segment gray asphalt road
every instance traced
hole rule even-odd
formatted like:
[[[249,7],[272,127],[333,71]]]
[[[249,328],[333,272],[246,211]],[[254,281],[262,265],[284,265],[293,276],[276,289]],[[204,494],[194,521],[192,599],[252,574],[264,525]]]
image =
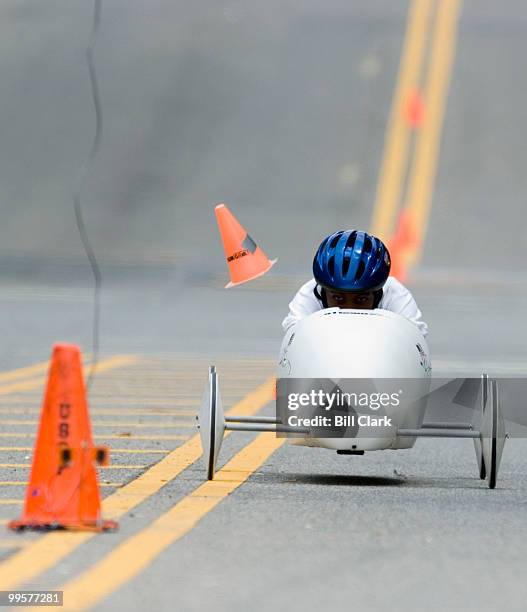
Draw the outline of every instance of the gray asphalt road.
[[[406,2],[176,2],[105,1],[103,23],[96,53],[105,117],[102,151],[84,194],[85,217],[103,268],[102,353],[134,353],[153,359],[160,373],[178,372],[184,356],[194,356],[193,375],[221,357],[228,382],[227,406],[252,388],[270,372],[281,338],[280,322],[296,287],[309,277],[310,259],[319,239],[339,226],[369,226],[408,10]],[[505,450],[498,489],[490,491],[478,480],[471,442],[419,440],[414,449],[349,458],[316,449],[282,447],[240,487],[142,572],[98,604],[97,609],[265,610],[278,609],[457,610],[525,609],[525,522],[527,446],[524,439],[510,441]],[[409,281],[428,323],[435,373],[525,374],[527,276],[522,266],[527,238],[523,202],[526,152],[523,140],[527,89],[522,79],[527,13],[523,3],[465,0],[461,17],[431,214],[423,257]],[[0,318],[4,321],[0,365],[3,371],[46,359],[53,341],[68,340],[90,351],[92,298],[90,276],[75,229],[70,200],[79,164],[89,149],[93,123],[83,51],[91,19],[89,3],[15,2],[1,6],[0,190],[3,221],[0,227]],[[51,588],[81,573],[203,483],[203,466],[200,460],[121,520],[120,533],[94,539],[33,580],[29,587]],[[280,260],[268,277],[228,293],[221,288],[227,277],[211,209],[216,201],[226,201],[268,253]],[[179,373],[178,385],[167,389],[161,400],[167,408],[176,392],[199,399],[199,384]],[[226,439],[220,461],[222,465],[252,439],[244,434]],[[108,382],[93,401],[118,409],[119,391]],[[137,405],[149,407],[157,384],[151,368],[142,372],[150,392]],[[233,389],[243,363],[255,363],[243,386]]]

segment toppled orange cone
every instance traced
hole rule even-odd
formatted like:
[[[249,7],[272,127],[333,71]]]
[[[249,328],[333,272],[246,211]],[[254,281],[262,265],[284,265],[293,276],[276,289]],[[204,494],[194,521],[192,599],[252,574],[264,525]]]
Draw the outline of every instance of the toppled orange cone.
[[[256,278],[264,274],[276,263],[277,259],[269,260],[265,253],[257,245],[230,211],[225,204],[221,203],[214,208],[222,241],[231,280],[224,288],[229,288]]]
[[[93,443],[83,378],[80,351],[76,345],[56,344],[53,349],[46,391],[42,408],[29,483],[27,488],[22,518],[9,523],[9,529],[20,530],[25,528],[36,529],[57,529],[94,530],[99,531],[118,528],[116,522],[102,520],[99,490],[94,462],[105,465],[108,461],[108,449],[104,447],[95,447]]]

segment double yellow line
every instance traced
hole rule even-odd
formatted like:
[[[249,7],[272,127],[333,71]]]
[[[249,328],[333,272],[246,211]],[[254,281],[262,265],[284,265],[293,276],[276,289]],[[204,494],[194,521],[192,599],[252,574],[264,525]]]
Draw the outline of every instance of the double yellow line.
[[[173,508],[137,534],[126,540],[97,564],[64,587],[66,607],[81,609],[97,601],[139,572],[162,550],[189,530],[224,498],[242,484],[284,441],[269,434],[262,434],[238,453],[217,475],[215,481],[207,482],[185,497]],[[134,480],[103,500],[102,509],[105,516],[118,519],[157,492],[198,459],[201,455],[200,438],[196,434]],[[13,589],[30,581],[47,570],[95,536],[94,532],[60,532],[46,535],[22,548],[0,565],[0,590]],[[45,362],[0,375],[0,395],[40,388],[45,381],[44,375],[49,364]],[[243,415],[252,415],[274,398],[274,377],[248,394],[228,412]],[[117,356],[100,362],[96,371],[102,371],[136,362],[136,356]],[[5,505],[20,504],[21,500],[3,499]],[[114,567],[110,575],[106,575],[108,566]]]
[[[207,481],[185,497],[171,509],[141,531],[124,541],[97,563],[78,577],[57,588],[64,592],[64,604],[78,610],[88,609],[129,581],[147,567],[160,553],[186,534],[207,514],[211,511],[224,499],[248,479],[250,475],[264,463],[270,455],[286,441],[270,433],[262,433],[240,451],[222,469],[217,472],[213,481]]]
[[[158,491],[196,461],[202,453],[199,435],[196,434],[143,473],[137,478],[104,499],[102,503],[102,511],[104,516],[115,520],[120,518]],[[83,544],[95,537],[94,532],[55,532],[43,536],[30,545],[10,557],[0,565],[0,590],[12,590],[34,578],[52,567]],[[229,410],[229,414],[253,415],[274,398],[275,385],[273,377],[247,395]],[[260,451],[245,460],[245,469],[247,476],[258,467],[258,459],[265,460],[264,454]],[[99,593],[99,600],[107,591],[93,583],[91,587],[91,600]],[[71,599],[64,604],[79,610],[84,605],[80,599],[76,599],[74,605]],[[203,506],[196,515],[195,523],[213,507]],[[276,448],[275,439],[271,436],[270,444],[265,445],[270,454]],[[241,485],[241,469],[238,474],[234,474],[234,481]],[[215,497],[219,503],[222,498],[218,487]],[[225,497],[230,491],[228,485],[223,491]],[[135,551],[135,556],[141,556],[141,549]],[[96,571],[104,559],[91,570]],[[108,581],[104,581],[105,589],[108,589]],[[135,574],[131,572],[130,578]]]
[[[384,152],[371,223],[371,232],[385,240],[390,240],[396,229],[396,214],[403,208],[408,214],[415,237],[405,255],[407,264],[416,264],[420,259],[428,225],[444,115],[455,48],[457,27],[462,0],[412,0],[410,9],[404,46],[399,69],[398,83],[395,92],[386,133]],[[422,124],[416,127],[416,145],[412,149],[412,129],[406,118],[406,110],[412,94],[422,91],[423,111]]]

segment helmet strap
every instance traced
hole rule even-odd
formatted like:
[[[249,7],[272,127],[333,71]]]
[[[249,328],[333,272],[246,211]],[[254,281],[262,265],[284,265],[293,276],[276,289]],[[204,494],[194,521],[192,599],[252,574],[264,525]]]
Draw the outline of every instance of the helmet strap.
[[[383,296],[383,290],[382,288],[374,292],[374,300],[373,307],[374,309],[378,308],[378,307]]]
[[[319,287],[319,285],[315,285],[313,292],[315,296],[318,300],[322,302],[324,308],[328,308],[326,293],[325,289],[323,287]]]

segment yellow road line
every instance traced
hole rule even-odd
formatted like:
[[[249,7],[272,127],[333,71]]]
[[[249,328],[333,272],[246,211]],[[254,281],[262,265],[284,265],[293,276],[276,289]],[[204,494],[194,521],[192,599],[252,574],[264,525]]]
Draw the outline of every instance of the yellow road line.
[[[201,398],[202,389],[192,392],[192,390],[179,391],[171,394],[168,390],[157,393],[147,390],[142,394],[137,393],[130,390],[116,389],[110,389],[100,392],[90,392],[90,401],[95,405],[100,401],[108,400],[110,398],[125,395],[129,397],[132,395],[135,402],[140,404],[143,403],[160,401],[161,405],[170,406],[176,401],[181,401],[179,405],[184,407],[191,406],[198,406],[201,402],[196,398]],[[245,393],[241,391],[224,395],[227,400],[241,399]],[[38,398],[38,391],[35,397]],[[256,381],[250,384],[256,384]]]
[[[0,498],[0,505],[22,505],[24,500],[20,499],[2,498],[1,500]]]
[[[139,469],[143,469],[149,467],[148,465],[137,465],[119,465],[97,466],[98,469],[105,470],[116,470]],[[0,469],[15,468],[30,468],[32,464],[28,463],[0,463]]]
[[[191,438],[137,478],[104,499],[102,503],[103,514],[109,518],[118,519],[158,491],[196,461],[202,454],[199,433]],[[93,532],[55,532],[43,536],[22,551],[12,555],[0,565],[0,590],[10,590],[25,583],[52,567],[82,544],[96,536]],[[254,414],[274,398],[275,378],[270,378],[232,407],[228,414],[250,415]]]
[[[48,361],[42,362],[29,366],[12,370],[10,371],[0,373],[0,384],[11,381],[34,376],[42,373],[47,371],[49,367],[49,359]]]
[[[138,357],[134,355],[117,355],[100,361],[95,368],[94,372],[99,373],[116,368],[134,364],[138,362]],[[13,393],[39,388],[43,386],[46,381],[46,377],[40,377],[30,380],[0,385],[0,395],[7,395]],[[84,371],[85,373],[90,371],[91,367],[85,366]]]
[[[409,254],[408,263],[416,264],[421,255],[429,218],[432,194],[436,174],[441,134],[455,49],[457,26],[461,5],[460,0],[441,0],[439,3],[430,60],[430,66],[425,91],[426,112],[423,124],[418,136],[413,164],[411,169],[408,208],[420,239]]]
[[[114,454],[168,454],[170,451],[167,449],[133,449],[111,448],[109,453]],[[0,448],[0,452],[32,452],[34,448],[30,447],[18,447],[2,446]]]
[[[395,214],[400,200],[405,167],[409,149],[410,133],[404,117],[404,109],[409,93],[417,87],[424,55],[427,29],[429,24],[432,4],[431,0],[413,0],[409,13],[404,45],[397,80],[397,85],[392,104],[385,140],[383,159],[381,163],[376,199],[372,215],[371,232],[385,241],[391,235]]]
[[[0,481],[0,486],[27,486],[29,483],[26,481]],[[100,488],[101,487],[113,487],[117,488],[118,487],[123,486],[123,483],[110,483],[106,482],[104,483],[99,483]]]
[[[117,408],[112,409],[98,408],[90,408],[89,412],[91,416],[165,416],[170,417],[172,416],[193,418],[197,410],[173,410],[169,408],[165,409],[144,407],[136,409],[125,408],[121,409]],[[40,413],[40,406],[34,404],[29,408],[12,407],[6,408],[0,408],[0,415],[18,415],[35,416]],[[0,419],[0,425],[5,422]]]
[[[95,440],[108,440],[115,439],[124,440],[122,439],[131,440],[165,440],[169,441],[178,440],[186,440],[190,436],[181,434],[182,435],[139,435],[124,433],[119,434],[107,434],[109,435],[102,434],[93,436]],[[28,432],[0,432],[0,438],[35,438],[35,434]]]
[[[0,384],[10,381],[33,377],[36,375],[47,372],[49,368],[49,360],[37,363],[32,365],[3,372],[0,372]],[[91,355],[84,355],[83,358],[84,363],[87,364],[91,361]]]
[[[159,429],[188,428],[196,429],[196,421],[188,419],[188,421],[168,422],[157,421],[153,422],[141,422],[119,421],[91,421],[91,427],[105,427],[140,428],[155,428]],[[5,426],[33,426],[38,425],[39,421],[35,420],[5,419],[7,420],[0,420],[0,425]]]
[[[95,406],[104,403],[114,406],[124,405],[141,406],[149,405],[153,406],[170,407],[194,407],[200,405],[200,400],[196,399],[196,396],[201,396],[202,390],[194,392],[180,393],[172,396],[167,393],[160,393],[157,397],[150,394],[141,395],[134,393],[132,397],[122,397],[124,390],[113,390],[99,394],[90,391],[90,403]],[[12,391],[18,395],[11,397],[0,397],[0,404],[4,406],[18,405],[25,406],[23,405],[39,406],[42,394],[42,389],[35,386],[33,390],[22,392]],[[244,394],[240,392],[229,394],[224,394],[226,401],[236,401],[242,398]],[[37,380],[27,382],[33,382],[36,386]],[[37,379],[42,381],[45,379]]]
[[[0,548],[22,548],[28,545],[28,542],[23,540],[17,539],[0,539]]]
[[[233,457],[215,476],[215,480],[205,482],[146,528],[124,541],[88,570],[59,588],[64,591],[64,602],[66,609],[74,607],[78,611],[92,606],[140,573],[166,548],[189,532],[193,527],[223,500],[247,480],[285,441],[272,434],[263,432]]]
[[[27,486],[29,483],[26,481],[0,481],[0,486]]]
[[[135,406],[146,407],[151,406],[162,407],[166,406],[175,407],[180,406],[184,407],[197,406],[200,404],[200,400],[194,399],[180,399],[160,400],[148,398],[125,398],[121,397],[110,399],[106,396],[97,397],[92,391],[90,394],[90,403],[94,405],[109,404],[113,407],[118,406]],[[0,405],[9,407],[14,405],[19,406],[28,406],[36,409],[40,408],[41,393],[34,393],[31,400],[26,397],[15,396],[13,397],[0,397]],[[229,396],[225,393],[225,399],[228,400]],[[230,397],[238,399],[239,395]],[[9,415],[9,410],[5,412]]]
[[[106,390],[113,390],[117,388],[121,390],[131,390],[135,392],[146,391],[156,391],[160,388],[169,390],[174,393],[180,392],[182,384],[188,389],[201,391],[201,388],[206,381],[200,380],[193,381],[184,378],[181,380],[168,383],[161,381],[152,381],[148,376],[144,377],[140,376],[140,369],[134,372],[136,376],[135,383],[124,381],[117,377],[111,379],[101,380],[93,389],[99,391]],[[228,382],[228,387],[234,391],[242,391],[248,382],[252,382],[257,374],[251,374],[246,381],[239,380]]]

